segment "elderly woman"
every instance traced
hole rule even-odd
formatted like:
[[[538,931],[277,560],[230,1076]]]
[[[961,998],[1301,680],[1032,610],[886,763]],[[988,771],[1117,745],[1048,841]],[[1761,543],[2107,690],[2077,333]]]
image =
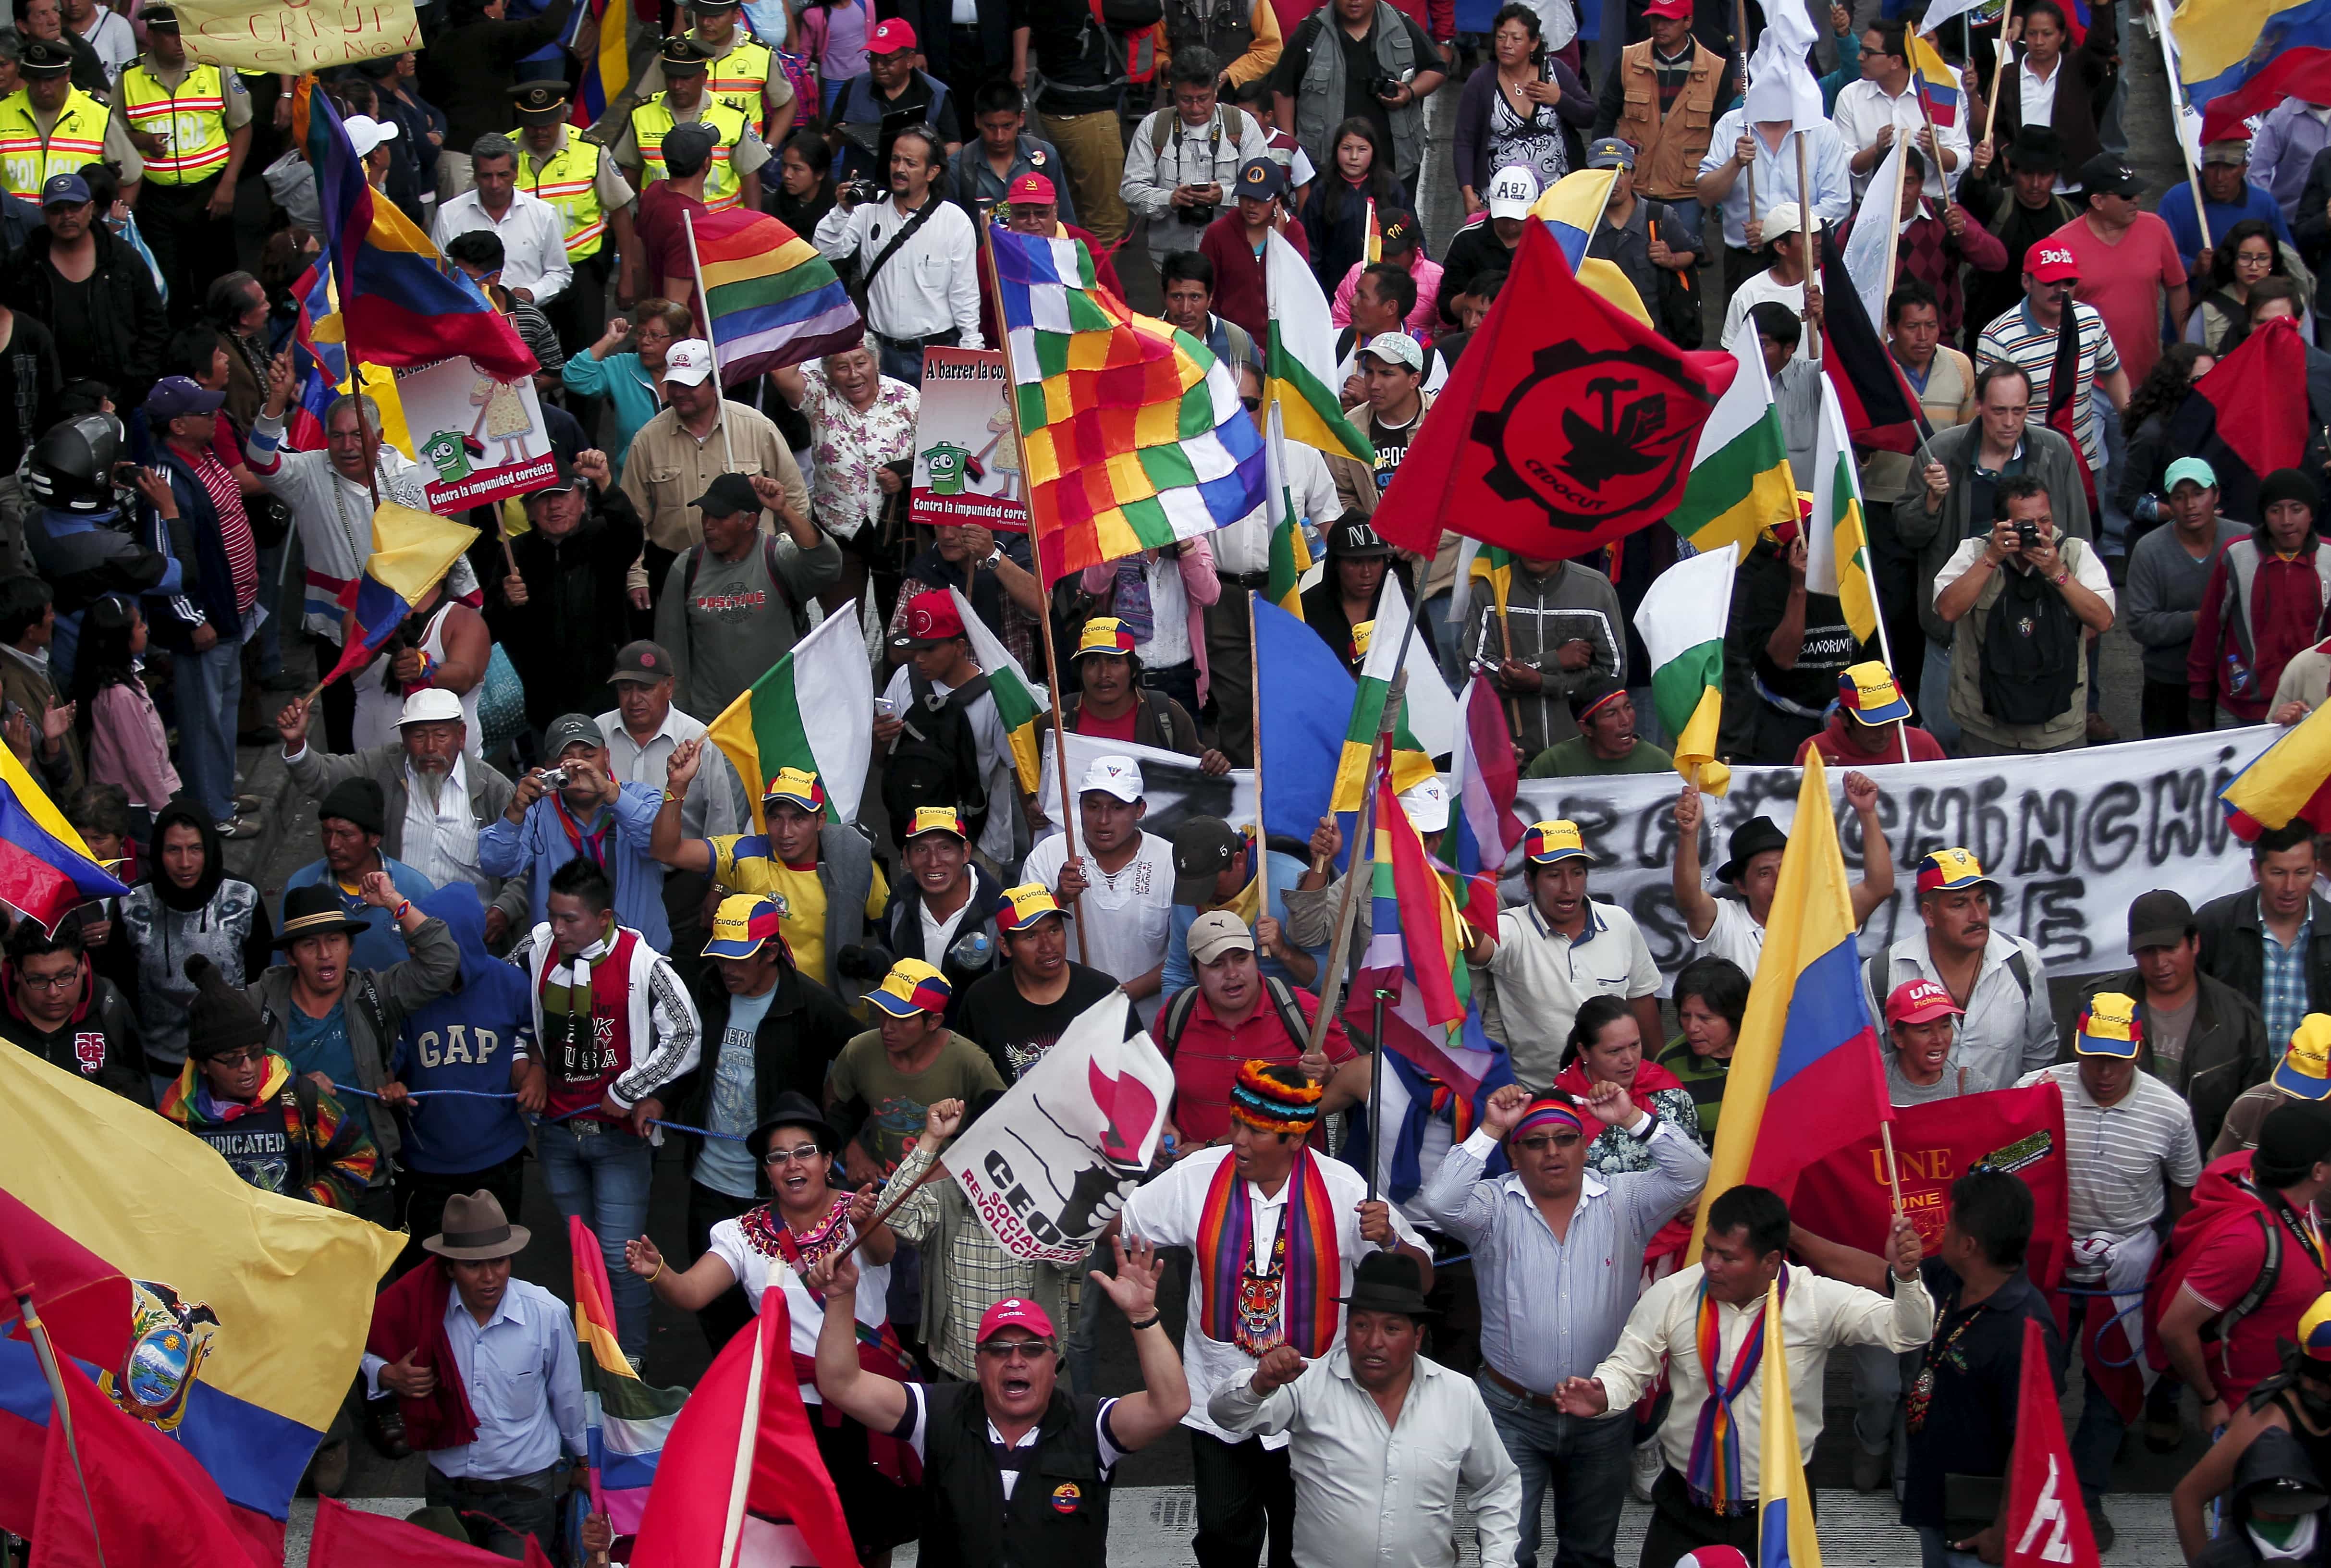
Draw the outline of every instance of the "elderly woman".
[[[643,1236],[625,1243],[625,1264],[666,1304],[699,1314],[733,1288],[742,1288],[756,1315],[770,1290],[782,1292],[797,1369],[813,1355],[826,1302],[803,1283],[813,1265],[857,1243],[861,1264],[855,1302],[862,1361],[894,1377],[912,1376],[888,1324],[887,1295],[897,1240],[886,1225],[876,1225],[860,1240],[860,1227],[874,1216],[874,1188],[854,1194],[835,1190],[829,1178],[840,1140],[830,1122],[805,1097],[790,1089],[775,1097],[768,1117],[747,1138],[745,1150],[771,1197],[709,1227],[705,1251],[684,1273],[670,1267],[653,1241]],[[863,1425],[823,1410],[815,1380],[805,1378],[798,1383],[801,1399],[813,1411],[812,1426],[862,1562],[916,1535],[913,1498],[878,1473]]]
[[[642,299],[629,315],[614,318],[599,340],[565,363],[560,375],[567,390],[584,397],[605,397],[612,404],[617,436],[608,446],[614,482],[621,481],[623,461],[637,431],[661,410],[664,353],[674,343],[692,336],[693,319],[688,309],[664,299]]]
[[[889,565],[895,571],[896,551],[884,548],[884,513],[905,489],[911,473],[919,389],[882,374],[871,332],[858,342],[828,354],[816,365],[797,365],[774,370],[771,377],[789,405],[810,422],[812,512],[818,525],[843,546],[842,577],[818,595],[830,614],[859,597],[872,569]]]

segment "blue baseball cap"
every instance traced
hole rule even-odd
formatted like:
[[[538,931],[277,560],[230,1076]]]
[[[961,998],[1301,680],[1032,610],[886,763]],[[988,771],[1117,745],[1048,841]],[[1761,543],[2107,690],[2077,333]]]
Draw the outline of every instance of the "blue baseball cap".
[[[155,383],[143,406],[149,421],[165,423],[178,416],[212,413],[223,406],[224,392],[205,389],[186,375],[166,376]]]
[[[1267,156],[1250,158],[1240,169],[1234,194],[1238,198],[1270,199],[1283,195],[1287,188],[1287,176],[1276,159]]]
[[[63,173],[51,177],[43,186],[41,205],[44,208],[49,206],[87,204],[92,200],[92,195],[84,178],[77,173]]]

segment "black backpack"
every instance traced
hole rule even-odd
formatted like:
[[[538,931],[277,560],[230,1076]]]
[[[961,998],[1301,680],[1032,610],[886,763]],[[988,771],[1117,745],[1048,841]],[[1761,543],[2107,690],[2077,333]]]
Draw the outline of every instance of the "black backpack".
[[[1155,1039],[1161,1053],[1169,1063],[1174,1060],[1179,1041],[1200,993],[1200,988],[1194,984],[1175,993],[1162,1010]],[[1291,990],[1284,981],[1273,975],[1261,975],[1270,1004],[1299,1055],[1308,1050],[1308,1030]]]
[[[987,805],[976,742],[966,709],[990,689],[984,673],[941,697],[930,681],[909,668],[909,708],[898,716],[904,727],[884,763],[881,799],[893,822],[909,822],[916,807],[951,806],[960,809],[975,842],[986,818]]]
[[[1985,715],[2005,726],[2043,725],[2070,708],[2083,669],[2082,627],[2057,589],[2038,574],[2003,567],[2002,587],[1989,612],[1979,670],[1980,689]]]

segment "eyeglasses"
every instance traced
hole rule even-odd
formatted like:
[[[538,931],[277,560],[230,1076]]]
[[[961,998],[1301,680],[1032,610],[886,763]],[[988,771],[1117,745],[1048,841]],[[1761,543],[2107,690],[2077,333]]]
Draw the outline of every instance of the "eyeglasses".
[[[1051,1347],[1048,1342],[1038,1339],[1021,1339],[1017,1340],[992,1340],[979,1344],[976,1347],[978,1354],[999,1360],[1032,1362],[1041,1356],[1051,1354]]]
[[[248,1048],[242,1050],[220,1053],[208,1059],[211,1063],[231,1069],[234,1069],[255,1064],[262,1060],[267,1053],[262,1048]]]
[[[823,1151],[813,1142],[784,1150],[771,1148],[764,1155],[764,1163],[769,1164],[781,1164],[794,1161],[805,1164],[815,1164],[822,1156]]]
[[[28,989],[61,993],[78,986],[81,980],[81,971],[77,966],[55,976],[38,976],[19,971],[19,979]]]
[[[1560,1133],[1535,1136],[1516,1140],[1517,1146],[1527,1152],[1540,1153],[1550,1147],[1559,1150],[1567,1150],[1582,1142],[1582,1135],[1578,1133]]]

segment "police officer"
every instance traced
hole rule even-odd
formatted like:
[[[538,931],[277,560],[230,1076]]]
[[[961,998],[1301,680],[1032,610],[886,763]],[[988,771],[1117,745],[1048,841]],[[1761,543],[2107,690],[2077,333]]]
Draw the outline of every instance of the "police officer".
[[[546,309],[570,358],[595,338],[603,320],[611,256],[633,248],[633,193],[604,147],[568,132],[569,90],[562,80],[545,79],[522,82],[509,89],[520,126],[508,134],[519,149],[516,187],[536,196],[557,210],[574,279]]]
[[[697,23],[687,37],[703,53],[708,64],[707,95],[738,111],[766,139],[775,127],[779,143],[792,128],[794,94],[791,82],[777,66],[771,49],[737,27],[738,0],[698,0],[689,7]],[[652,62],[642,78],[637,93],[644,99],[665,86],[660,62]]]
[[[171,325],[184,326],[195,318],[210,280],[237,267],[232,223],[236,191],[252,137],[251,104],[241,76],[214,64],[189,62],[182,44],[179,21],[166,6],[147,6],[143,14],[147,33],[145,54],[122,71],[116,91],[130,140],[145,159],[145,185],[138,225],[168,286]]]
[[[128,136],[126,122],[103,102],[71,84],[72,53],[64,43],[35,38],[24,44],[20,66],[23,86],[0,102],[0,188],[9,195],[38,204],[46,181],[56,175],[78,173],[87,163],[111,162],[119,167],[123,199],[135,202],[144,173],[145,163]]]
[[[664,135],[676,124],[700,123],[713,129],[718,138],[706,176],[705,200],[709,210],[718,211],[741,203],[757,210],[760,194],[759,168],[770,159],[767,148],[744,113],[709,95],[707,74],[709,53],[686,37],[665,40],[658,61],[666,86],[633,109],[628,124],[611,154],[636,188],[664,176],[661,145]]]

